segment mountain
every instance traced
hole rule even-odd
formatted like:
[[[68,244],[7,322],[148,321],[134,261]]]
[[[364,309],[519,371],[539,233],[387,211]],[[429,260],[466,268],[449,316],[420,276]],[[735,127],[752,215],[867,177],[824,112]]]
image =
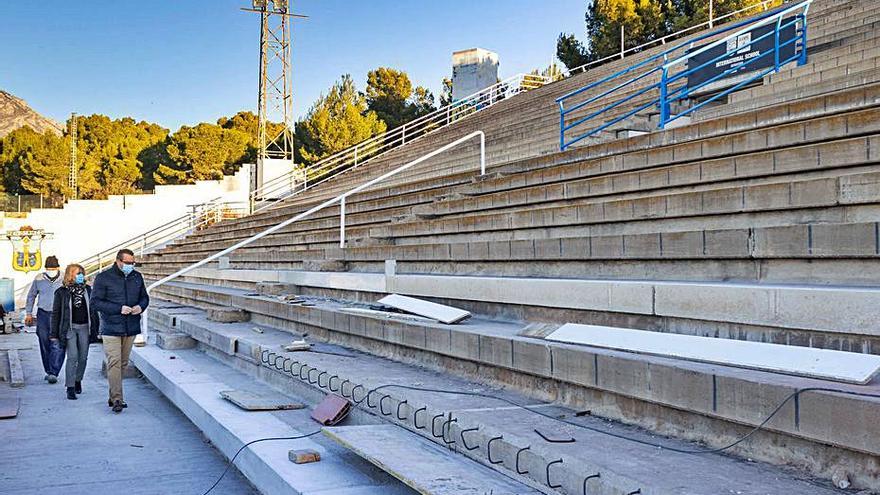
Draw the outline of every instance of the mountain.
[[[29,107],[25,101],[7,92],[0,90],[0,138],[14,130],[23,126],[28,126],[41,133],[50,130],[58,134],[62,133],[63,129],[62,125],[41,115]]]

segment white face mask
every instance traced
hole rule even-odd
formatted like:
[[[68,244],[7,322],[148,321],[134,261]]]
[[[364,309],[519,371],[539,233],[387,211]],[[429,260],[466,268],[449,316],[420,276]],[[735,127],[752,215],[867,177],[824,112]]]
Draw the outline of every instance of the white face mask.
[[[59,274],[59,270],[55,269],[48,269],[50,270],[46,270],[46,273],[49,278],[56,278]]]

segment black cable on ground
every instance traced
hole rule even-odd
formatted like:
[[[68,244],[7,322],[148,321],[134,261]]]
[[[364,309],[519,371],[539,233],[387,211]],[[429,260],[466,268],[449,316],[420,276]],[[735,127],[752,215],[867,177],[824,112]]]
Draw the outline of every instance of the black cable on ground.
[[[285,437],[270,437],[258,439],[245,443],[234,455],[228,462],[223,472],[209,489],[202,494],[204,495],[208,495],[221,481],[225,476],[239,454],[247,447],[253,444],[269,441],[286,440],[294,440],[301,439],[313,436],[321,432],[321,429],[309,433],[295,436]]]

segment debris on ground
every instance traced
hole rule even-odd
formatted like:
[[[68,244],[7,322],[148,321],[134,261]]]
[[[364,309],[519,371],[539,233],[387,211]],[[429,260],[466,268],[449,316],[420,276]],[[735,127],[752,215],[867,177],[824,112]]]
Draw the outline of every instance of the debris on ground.
[[[311,344],[304,340],[299,340],[291,342],[290,344],[283,345],[284,350],[290,352],[303,351],[307,351],[311,349]]]
[[[301,450],[290,450],[288,454],[289,460],[297,464],[302,464],[316,462],[320,461],[320,455],[317,451],[306,449]]]

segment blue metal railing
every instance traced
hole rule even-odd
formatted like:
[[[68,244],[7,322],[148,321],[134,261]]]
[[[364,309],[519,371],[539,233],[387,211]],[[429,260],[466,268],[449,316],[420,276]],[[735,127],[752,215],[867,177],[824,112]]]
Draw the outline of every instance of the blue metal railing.
[[[555,99],[560,111],[560,148],[564,150],[574,144],[652,107],[656,107],[659,113],[659,128],[741,88],[746,85],[769,74],[794,61],[801,65],[807,61],[807,13],[812,0],[804,0],[795,4],[781,7],[694,38],[627,68]],[[670,113],[671,103],[686,99],[715,82],[741,72],[751,72],[748,76],[695,105],[675,115]],[[690,85],[687,78],[733,55],[764,44],[772,38],[772,50],[759,51],[757,55],[738,63],[731,63],[728,68],[705,80]],[[565,119],[575,112],[601,100],[612,98],[615,94],[621,97],[567,124]],[[567,139],[566,133],[604,115],[609,118],[596,127]],[[687,62],[722,45],[726,46],[724,52],[691,68]],[[617,115],[610,112],[633,100],[655,91],[656,96]],[[591,90],[600,90],[602,85],[613,85],[612,87],[566,108],[566,102]],[[771,26],[768,32],[740,44],[741,37],[760,26]],[[733,33],[693,50],[696,43],[729,32]],[[765,63],[772,56],[772,64],[761,70],[758,65]],[[659,81],[648,84],[651,77],[659,76]],[[782,51],[792,51],[792,56],[782,56]],[[793,46],[792,50],[784,50],[789,46]],[[732,49],[729,41],[734,41]]]

